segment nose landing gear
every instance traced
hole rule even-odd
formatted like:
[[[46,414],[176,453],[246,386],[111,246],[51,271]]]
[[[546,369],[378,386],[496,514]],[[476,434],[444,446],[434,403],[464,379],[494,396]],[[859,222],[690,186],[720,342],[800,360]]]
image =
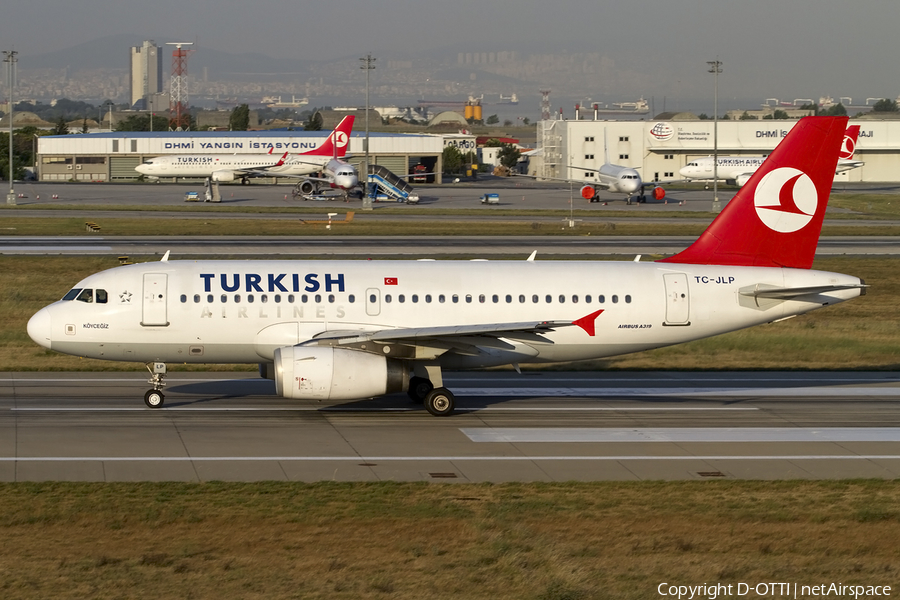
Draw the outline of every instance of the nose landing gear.
[[[151,378],[147,382],[153,385],[153,389],[147,391],[144,396],[144,401],[147,407],[154,409],[163,407],[165,397],[161,390],[165,385],[163,380],[167,371],[166,364],[161,362],[154,362],[146,365],[151,374]]]

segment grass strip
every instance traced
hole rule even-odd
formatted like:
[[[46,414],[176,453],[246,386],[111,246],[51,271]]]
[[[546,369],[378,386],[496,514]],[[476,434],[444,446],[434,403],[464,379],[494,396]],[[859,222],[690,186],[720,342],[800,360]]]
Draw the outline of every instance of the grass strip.
[[[658,597],[657,585],[786,581],[814,585],[830,583],[897,586],[900,563],[896,542],[900,535],[900,482],[866,481],[827,482],[633,482],[494,484],[361,483],[38,483],[0,484],[0,594],[7,599],[58,598],[303,598],[322,599],[393,598],[533,599],[538,600],[644,599]]]

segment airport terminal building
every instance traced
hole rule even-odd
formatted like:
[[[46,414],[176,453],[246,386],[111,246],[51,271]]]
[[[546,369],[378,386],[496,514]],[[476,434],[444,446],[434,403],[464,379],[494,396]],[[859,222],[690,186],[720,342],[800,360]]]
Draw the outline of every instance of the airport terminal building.
[[[541,150],[530,161],[528,172],[539,177],[590,179],[590,170],[596,170],[604,163],[607,149],[609,162],[637,169],[645,181],[680,179],[679,170],[694,159],[712,155],[714,147],[714,122],[710,120],[603,121],[599,120],[549,120],[538,123],[538,145]],[[850,125],[861,125],[854,159],[865,162],[863,166],[837,175],[835,181],[856,182],[900,182],[900,120],[852,119]],[[719,156],[760,156],[769,154],[797,121],[789,120],[724,120],[718,122],[717,143]]]
[[[299,153],[318,148],[332,131],[173,132],[118,132],[37,137],[36,176],[37,181],[62,181],[123,182],[136,180],[141,176],[134,168],[145,160],[156,156],[186,154],[264,154],[271,151],[275,163],[284,152]],[[370,133],[370,163],[381,165],[399,175],[408,174],[412,166],[423,163],[430,172],[440,173],[442,152],[445,144],[475,146],[475,136],[468,136],[463,140],[458,136]],[[354,132],[351,137],[347,161],[359,165],[365,158],[365,133]],[[297,182],[294,177],[283,182]]]

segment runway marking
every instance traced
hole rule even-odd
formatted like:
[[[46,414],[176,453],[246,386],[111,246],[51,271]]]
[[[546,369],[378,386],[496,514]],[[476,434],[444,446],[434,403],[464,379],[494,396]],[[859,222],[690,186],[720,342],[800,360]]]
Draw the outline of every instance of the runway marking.
[[[42,378],[7,378],[0,374],[0,383],[27,383],[70,382],[99,383],[121,382],[145,385],[146,381],[145,377],[131,377],[101,378],[91,377],[77,378],[73,377],[57,378],[50,376]],[[802,383],[808,380],[791,377],[691,377],[688,381],[722,383],[748,382],[755,384],[762,382],[779,382]],[[570,387],[582,381],[590,382],[601,381],[605,383],[636,382],[645,383],[648,379],[644,377],[589,378],[585,379],[561,377],[536,378],[539,383],[568,383]],[[170,387],[186,382],[224,383],[229,382],[256,383],[264,384],[267,380],[253,377],[241,378],[225,378],[219,379],[207,377],[171,377],[167,380]],[[896,382],[898,378],[881,378],[863,379],[848,377],[817,377],[813,379],[816,384],[841,382],[850,385],[889,383]],[[466,377],[454,377],[452,375],[443,377],[445,381],[451,384],[462,382],[484,384],[491,384],[504,376],[478,378]],[[682,379],[664,378],[653,379],[652,381],[677,383]],[[661,388],[665,389],[695,389],[693,388]]]
[[[811,428],[787,427],[719,427],[697,428],[572,428],[460,428],[461,432],[474,442],[540,443],[581,442],[743,442],[900,442],[900,428],[890,427],[833,427]]]
[[[420,412],[424,414],[424,409],[417,407],[387,407],[365,408],[343,407],[180,407],[164,407],[157,409],[150,409],[141,407],[13,407],[7,410],[14,412],[144,412],[148,413],[161,411],[170,412],[338,412],[368,413],[387,412]],[[677,406],[643,407],[515,407],[457,407],[455,412],[680,412],[703,411],[759,411],[758,407],[681,407]]]
[[[892,454],[867,454],[865,455],[689,455],[673,456],[669,455],[647,456],[622,455],[608,456],[563,455],[545,456],[320,456],[249,456],[151,457],[147,456],[131,457],[99,457],[95,456],[79,457],[0,457],[0,463],[25,462],[213,462],[251,462],[274,461],[297,462],[363,462],[444,461],[467,462],[528,461],[680,461],[695,460],[706,461],[731,460],[900,460],[900,455]]]
[[[577,387],[573,386],[557,387],[488,387],[454,388],[453,393],[459,398],[500,397],[582,397],[595,398],[614,397],[619,398],[654,397],[729,397],[782,397],[805,398],[843,397],[849,395],[856,397],[887,397],[900,396],[900,386],[883,386],[869,387],[849,384],[845,387],[825,387],[817,386],[760,388],[756,387],[656,387],[634,388],[602,387]],[[58,379],[51,382],[69,383],[89,381],[81,379]],[[205,397],[210,394],[192,393],[185,393],[182,398]],[[133,380],[110,379],[97,381],[109,383],[116,382],[125,382],[138,383]],[[173,394],[178,394],[173,389],[178,383],[169,382]],[[9,380],[12,383],[22,383],[27,380]],[[47,384],[48,380],[28,380]],[[257,394],[261,396],[270,396],[273,394]],[[181,380],[184,381],[211,381],[199,380]],[[0,388],[4,381],[0,377]]]
[[[632,388],[583,388],[571,387],[549,388],[498,388],[484,388],[454,389],[453,393],[458,397],[474,397],[495,396],[504,397],[528,395],[533,396],[568,397],[576,396],[597,397],[644,397],[648,396],[671,397],[813,397],[841,397],[850,394],[856,396],[900,396],[900,387],[854,387],[832,388],[810,387],[784,388],[676,388],[672,387]]]

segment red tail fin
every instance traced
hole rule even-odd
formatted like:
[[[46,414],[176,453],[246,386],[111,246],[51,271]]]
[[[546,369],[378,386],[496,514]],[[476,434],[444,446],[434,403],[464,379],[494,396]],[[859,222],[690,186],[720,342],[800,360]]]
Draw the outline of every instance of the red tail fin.
[[[351,115],[343,118],[326,140],[321,146],[313,150],[306,152],[300,154],[303,156],[325,156],[335,158],[341,158],[345,156],[349,145],[350,137],[355,117]]]
[[[693,245],[682,252],[659,262],[745,266],[763,266],[811,268],[835,172],[839,152],[847,124],[847,117],[806,117],[799,121]]]
[[[839,158],[848,160],[853,158],[855,151],[857,140],[860,130],[860,126],[858,125],[847,127],[839,156]]]

